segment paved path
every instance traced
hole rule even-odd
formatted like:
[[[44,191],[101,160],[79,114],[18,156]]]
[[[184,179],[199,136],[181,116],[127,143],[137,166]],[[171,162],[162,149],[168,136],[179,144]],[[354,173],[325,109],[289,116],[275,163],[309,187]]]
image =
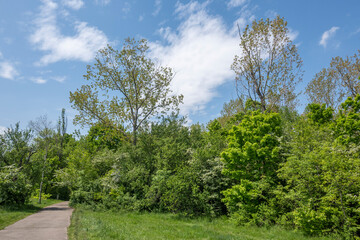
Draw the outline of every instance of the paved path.
[[[39,212],[35,214],[29,216],[11,225],[0,231],[0,239],[3,240],[67,240],[67,228],[70,223],[70,217],[72,213],[73,209],[68,206],[68,202],[62,202],[44,208]]]

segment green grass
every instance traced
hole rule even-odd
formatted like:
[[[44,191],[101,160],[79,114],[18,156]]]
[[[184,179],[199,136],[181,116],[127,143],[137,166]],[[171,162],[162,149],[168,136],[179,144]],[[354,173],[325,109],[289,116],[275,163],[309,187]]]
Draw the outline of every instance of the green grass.
[[[278,227],[267,228],[249,227],[240,227],[231,223],[225,219],[217,219],[213,220],[205,219],[190,219],[181,217],[171,214],[147,213],[119,212],[96,212],[89,210],[78,208],[73,213],[69,230],[69,240],[98,239],[193,239],[234,239],[251,240],[277,239],[281,240],[316,239],[320,240],[331,239],[324,237],[315,238],[306,237],[299,232],[285,230]]]
[[[5,227],[14,223],[32,214],[37,212],[43,208],[44,207],[60,202],[62,202],[62,200],[58,200],[50,199],[42,200],[42,203],[40,204],[37,203],[37,199],[31,199],[30,203],[20,206],[0,206],[0,230],[5,228]]]

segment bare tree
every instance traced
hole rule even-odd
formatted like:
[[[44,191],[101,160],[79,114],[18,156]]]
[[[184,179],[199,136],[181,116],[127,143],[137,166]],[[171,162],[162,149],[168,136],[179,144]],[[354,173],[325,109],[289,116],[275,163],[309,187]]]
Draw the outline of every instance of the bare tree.
[[[279,106],[284,105],[293,108],[295,105],[295,87],[302,79],[303,72],[302,69],[302,61],[297,51],[297,47],[292,42],[289,36],[289,31],[287,27],[287,22],[278,16],[273,20],[268,19],[264,20],[254,21],[251,26],[248,25],[242,33],[239,28],[241,54],[236,56],[231,67],[236,74],[236,84],[239,95],[244,95],[254,101],[260,101],[262,111],[269,109],[275,109]]]
[[[325,103],[329,107],[337,108],[344,99],[348,97],[356,97],[357,94],[360,94],[360,49],[353,56],[347,57],[344,59],[340,56],[333,58],[328,68],[324,68],[318,73],[315,76],[309,84],[307,85],[306,92],[311,102],[320,103]]]

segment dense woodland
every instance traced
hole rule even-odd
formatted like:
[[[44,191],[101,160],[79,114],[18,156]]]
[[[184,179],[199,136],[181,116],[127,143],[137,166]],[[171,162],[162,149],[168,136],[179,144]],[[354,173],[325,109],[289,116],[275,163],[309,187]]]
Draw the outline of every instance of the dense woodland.
[[[70,199],[72,205],[82,204],[97,210],[120,209],[140,211],[173,212],[191,217],[202,216],[214,217],[226,215],[238,224],[263,226],[280,225],[286,228],[298,229],[310,235],[337,234],[348,240],[360,237],[360,51],[349,57],[334,57],[330,64],[317,74],[304,90],[311,102],[302,114],[298,112],[296,86],[302,79],[302,61],[295,46],[288,37],[287,22],[282,18],[278,18],[255,21],[241,33],[239,29],[240,52],[231,67],[235,73],[238,98],[224,104],[221,116],[204,125],[196,124],[188,125],[185,118],[178,114],[183,98],[172,93],[169,86],[174,75],[171,68],[159,66],[146,56],[148,48],[146,40],[126,39],[121,51],[109,47],[100,51],[93,65],[88,65],[83,86],[70,94],[70,102],[79,113],[74,120],[75,124],[90,127],[88,133],[82,136],[79,131],[68,133],[66,112],[62,111],[55,125],[45,117],[40,117],[25,126],[16,123],[0,135],[0,205],[23,204],[32,196],[66,199]]]

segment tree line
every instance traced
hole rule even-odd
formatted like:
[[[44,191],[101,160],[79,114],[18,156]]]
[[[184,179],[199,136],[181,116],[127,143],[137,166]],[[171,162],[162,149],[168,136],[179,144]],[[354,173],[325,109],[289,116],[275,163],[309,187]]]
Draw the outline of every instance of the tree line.
[[[84,76],[87,83],[69,94],[72,107],[79,112],[73,123],[91,127],[87,134],[81,135],[78,130],[71,134],[66,131],[67,121],[65,111],[61,113],[57,124],[53,125],[43,116],[30,123],[27,129],[20,129],[19,123],[7,129],[0,137],[0,204],[24,204],[33,194],[39,198],[50,196],[69,200],[73,205],[82,204],[95,209],[123,209],[141,211],[173,212],[190,216],[216,216],[227,215],[239,224],[264,226],[279,225],[300,230],[311,235],[337,234],[343,238],[354,239],[360,236],[360,158],[359,154],[360,126],[360,68],[359,53],[347,58],[334,57],[328,67],[320,71],[307,86],[306,90],[310,103],[302,114],[296,111],[297,98],[296,87],[302,80],[302,62],[295,45],[289,37],[287,23],[281,16],[274,19],[256,20],[239,33],[240,53],[235,56],[231,69],[235,72],[238,97],[224,104],[220,117],[212,120],[207,125],[194,124],[188,126],[184,117],[179,116],[178,111],[184,96],[174,94],[170,87],[174,74],[171,68],[160,66],[147,56],[148,48],[146,40],[126,39],[120,51],[109,46],[99,52],[93,65],[89,65]]]

